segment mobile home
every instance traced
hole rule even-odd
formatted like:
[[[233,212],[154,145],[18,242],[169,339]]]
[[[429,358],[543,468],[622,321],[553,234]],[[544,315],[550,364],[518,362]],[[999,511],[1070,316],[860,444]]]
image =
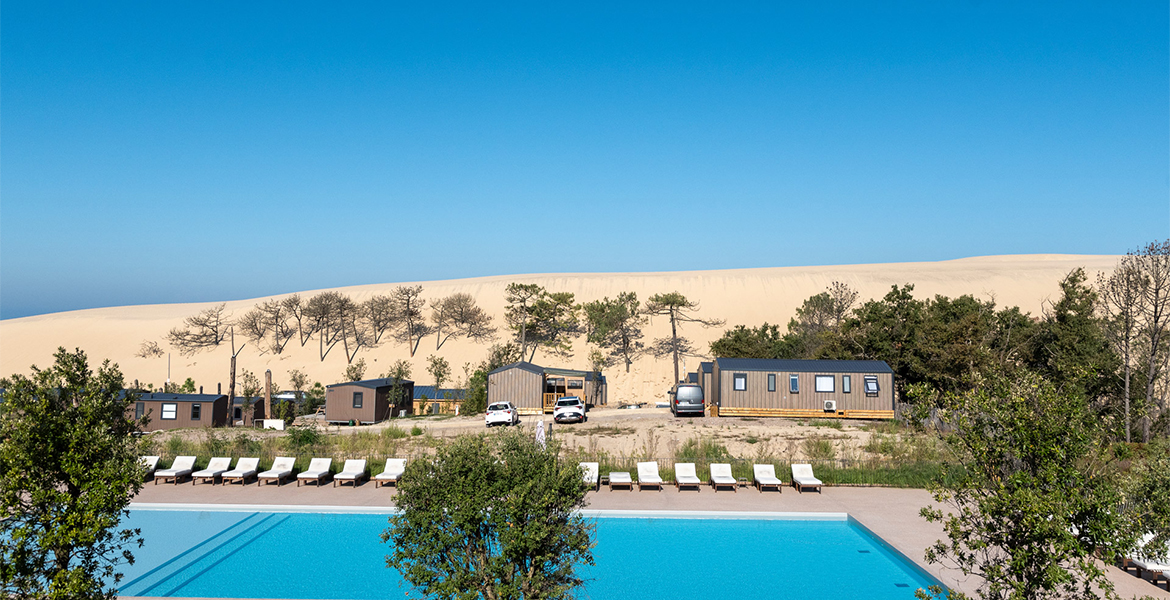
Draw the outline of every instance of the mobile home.
[[[710,383],[704,390],[707,401],[722,416],[756,416],[885,419],[894,418],[893,370],[884,361],[753,359],[716,358],[711,364]],[[703,376],[701,368],[698,376],[702,383]]]
[[[567,396],[579,396],[586,404],[595,406],[607,404],[607,384],[604,375],[589,371],[542,367],[525,361],[521,361],[497,369],[488,374],[487,402],[509,401],[522,414],[539,414],[552,411],[558,399]]]
[[[340,383],[327,386],[325,420],[331,423],[376,423],[401,414],[413,414],[414,382],[407,380],[398,380],[381,378],[352,382]],[[397,388],[397,394],[392,392]]]
[[[131,408],[135,419],[147,416],[150,421],[141,429],[145,431],[154,431],[185,428],[221,426],[227,425],[228,411],[227,395],[211,394],[140,393]]]

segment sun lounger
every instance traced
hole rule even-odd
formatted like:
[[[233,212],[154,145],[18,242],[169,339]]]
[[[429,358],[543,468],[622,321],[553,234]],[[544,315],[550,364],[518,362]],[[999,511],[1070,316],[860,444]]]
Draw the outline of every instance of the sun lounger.
[[[297,475],[297,486],[299,487],[302,482],[314,482],[319,486],[323,480],[329,476],[332,458],[313,458],[307,470]]]
[[[609,486],[611,492],[616,487],[624,486],[632,491],[633,487],[633,482],[629,472],[609,472]]]
[[[242,485],[246,485],[249,478],[255,478],[258,472],[257,470],[259,458],[239,458],[235,468],[222,474],[221,480],[225,485],[234,481],[240,481]]]
[[[159,456],[143,456],[139,459],[145,470],[144,479],[147,479],[153,477],[159,461]]]
[[[775,466],[771,464],[761,465],[757,464],[753,466],[754,478],[754,482],[758,490],[762,492],[768,488],[774,488],[777,492],[781,492],[782,481],[775,476]]]
[[[696,467],[694,463],[676,463],[675,468],[677,489],[681,492],[683,486],[693,486],[697,492],[701,487],[701,480],[696,474]]]
[[[366,468],[366,460],[362,459],[348,459],[345,463],[342,472],[334,476],[333,481],[334,488],[339,483],[352,482],[355,488],[361,480],[366,478],[365,470]]]
[[[822,481],[818,479],[814,476],[812,468],[810,464],[792,464],[791,468],[793,480],[793,485],[798,491],[803,492],[804,488],[815,488],[820,494],[822,491]]]
[[[710,465],[711,483],[712,487],[716,492],[721,487],[730,487],[733,491],[737,491],[737,481],[732,474],[731,465],[727,463],[716,463]]]
[[[278,486],[282,485],[283,480],[292,476],[295,459],[290,457],[277,457],[272,464],[272,468],[258,475],[258,485],[262,485],[263,481],[276,481]]]
[[[154,480],[156,485],[161,480],[167,480],[177,485],[183,478],[190,476],[193,471],[195,460],[195,456],[180,456],[175,458],[170,468],[156,471]]]
[[[594,490],[599,490],[599,463],[595,462],[580,462],[579,465],[583,473],[583,481]]]
[[[650,462],[641,462],[637,463],[639,491],[642,491],[647,486],[655,487],[658,491],[662,491],[663,481],[660,476],[657,462],[652,461]]]
[[[1149,558],[1128,558],[1124,566],[1136,568],[1138,578],[1145,579],[1144,573],[1149,573],[1151,582],[1157,585],[1160,580],[1166,583],[1167,588],[1170,592],[1170,546],[1167,546],[1162,554],[1166,555],[1165,559]],[[1138,543],[1139,554],[1143,551],[1147,543],[1155,537],[1153,533],[1146,533]]]
[[[383,472],[374,477],[375,487],[390,484],[396,485],[398,481],[405,471],[407,459],[387,459],[385,468]]]
[[[222,475],[230,469],[231,457],[213,457],[209,462],[207,468],[196,472],[192,474],[192,481],[193,485],[199,481],[206,481],[210,479],[213,485]]]

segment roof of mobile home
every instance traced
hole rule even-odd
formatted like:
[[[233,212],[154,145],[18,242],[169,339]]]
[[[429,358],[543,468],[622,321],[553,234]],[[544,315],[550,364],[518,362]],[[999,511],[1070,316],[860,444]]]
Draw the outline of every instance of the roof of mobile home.
[[[787,359],[757,359],[715,358],[722,371],[772,371],[795,372],[850,373],[892,373],[893,371],[885,361],[864,360],[809,360]]]
[[[397,380],[390,378],[380,378],[358,381],[337,383],[326,386],[328,388],[345,385],[354,385],[374,389],[393,386],[397,384],[402,385],[413,384],[413,381],[405,379]]]

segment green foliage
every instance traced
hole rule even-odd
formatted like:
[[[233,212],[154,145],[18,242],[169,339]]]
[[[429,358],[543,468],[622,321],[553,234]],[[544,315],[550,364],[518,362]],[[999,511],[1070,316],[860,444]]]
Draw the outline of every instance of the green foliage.
[[[140,425],[125,415],[136,397],[123,394],[124,380],[116,365],[105,362],[95,375],[89,368],[84,351],[69,352],[59,347],[53,367],[43,370],[33,367],[31,376],[13,375],[0,408],[0,527],[0,593],[7,597],[59,599],[116,598],[114,588],[121,579],[119,565],[135,561],[128,547],[142,544],[137,530],[117,529],[129,503],[141,487],[143,475],[133,434]]]
[[[813,436],[805,439],[802,443],[802,446],[805,456],[813,460],[826,460],[836,458],[837,452],[836,446],[831,439],[821,436]]]
[[[944,509],[929,506],[921,511],[927,521],[943,523],[948,538],[927,549],[926,560],[931,563],[952,562],[983,579],[979,597],[999,599],[1016,598],[1039,599],[1087,596],[1092,587],[1112,592],[1101,561],[1107,564],[1134,542],[1131,526],[1117,508],[1122,502],[1120,481],[1101,459],[1107,455],[1100,424],[1083,397],[1074,392],[1059,392],[1048,382],[1029,372],[1018,372],[1007,376],[993,375],[970,392],[946,394],[941,401],[940,418],[952,428],[941,436],[956,455],[944,464],[944,479],[930,488],[935,501],[949,505]]]
[[[416,425],[412,427],[411,432],[410,431],[411,436],[420,436],[425,432],[418,426]]]
[[[594,344],[608,352],[606,364],[613,364],[620,359],[624,364],[627,373],[633,361],[645,352],[642,329],[647,320],[639,311],[639,302],[634,292],[621,292],[613,301],[607,297],[582,305],[585,318],[587,342]]]
[[[320,431],[314,422],[309,422],[309,424],[302,426],[294,426],[286,430],[286,442],[290,450],[296,452],[319,445],[323,439]]]
[[[437,391],[443,384],[451,379],[451,368],[447,360],[434,354],[427,357],[427,370],[435,382],[435,387]]]
[[[772,359],[785,357],[784,342],[778,326],[765,323],[757,328],[748,328],[743,325],[737,325],[731,330],[725,332],[721,337],[710,344],[710,351],[713,356],[731,358],[749,358]]]
[[[1137,553],[1164,563],[1170,560],[1170,515],[1170,442],[1159,440],[1148,446],[1148,456],[1137,459],[1130,472],[1126,487],[1126,497],[1131,500],[1133,506],[1130,517],[1136,524],[1135,531],[1146,532],[1154,535]],[[1161,553],[1157,549],[1165,549]],[[1129,448],[1128,444],[1121,447]]]
[[[391,425],[382,431],[382,435],[390,439],[402,439],[408,437],[408,433],[401,428],[395,425]]]
[[[1085,283],[1086,277],[1083,269],[1078,268],[1068,274],[1060,283],[1062,293],[1060,298],[1052,307],[1051,311],[1041,323],[1033,344],[1035,348],[1030,360],[1030,366],[1059,388],[1072,389],[1092,399],[1100,398],[1119,388],[1120,381],[1117,376],[1120,366],[1120,361],[1109,342],[1103,321],[1095,314],[1098,298],[1096,291]]]
[[[686,439],[676,452],[675,459],[681,462],[729,462],[732,457],[725,445],[711,437],[699,437]]]
[[[178,393],[195,393],[197,388],[196,389],[196,384],[193,378],[188,377],[184,382],[178,389]]]
[[[813,419],[808,422],[809,426],[821,428],[829,428],[839,430],[843,430],[843,422],[839,419]]]
[[[324,405],[326,400],[326,388],[319,382],[315,382],[312,387],[305,394],[305,400],[302,405],[302,414],[309,415],[314,414],[319,407]]]
[[[486,410],[487,371],[482,368],[475,371],[469,379],[468,386],[463,401],[460,407],[460,414],[465,415],[472,415],[482,413]]]
[[[577,512],[583,507],[586,489],[576,464],[559,461],[554,443],[545,451],[523,432],[510,432],[495,436],[464,436],[439,449],[434,456],[411,460],[399,485],[396,503],[402,512],[392,517],[382,539],[393,546],[386,562],[429,598],[468,600],[482,598],[513,600],[532,598],[571,599],[582,580],[576,573],[577,565],[592,565],[593,527]]]
[[[364,357],[348,365],[347,366],[343,374],[343,382],[349,382],[360,381],[363,379],[367,366]]]

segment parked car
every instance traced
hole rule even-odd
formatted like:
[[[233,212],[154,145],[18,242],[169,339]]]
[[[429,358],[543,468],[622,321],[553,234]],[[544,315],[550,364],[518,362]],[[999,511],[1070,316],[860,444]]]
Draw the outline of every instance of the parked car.
[[[553,418],[555,423],[582,422],[587,421],[586,408],[582,399],[578,397],[567,396],[559,399],[554,407]]]
[[[681,414],[696,414],[700,416],[704,415],[704,397],[702,388],[696,384],[681,384],[680,382],[672,393],[671,407],[672,414],[677,417]]]
[[[519,415],[516,409],[508,402],[496,402],[488,405],[485,417],[485,423],[488,428],[494,425],[515,425],[519,423]]]

